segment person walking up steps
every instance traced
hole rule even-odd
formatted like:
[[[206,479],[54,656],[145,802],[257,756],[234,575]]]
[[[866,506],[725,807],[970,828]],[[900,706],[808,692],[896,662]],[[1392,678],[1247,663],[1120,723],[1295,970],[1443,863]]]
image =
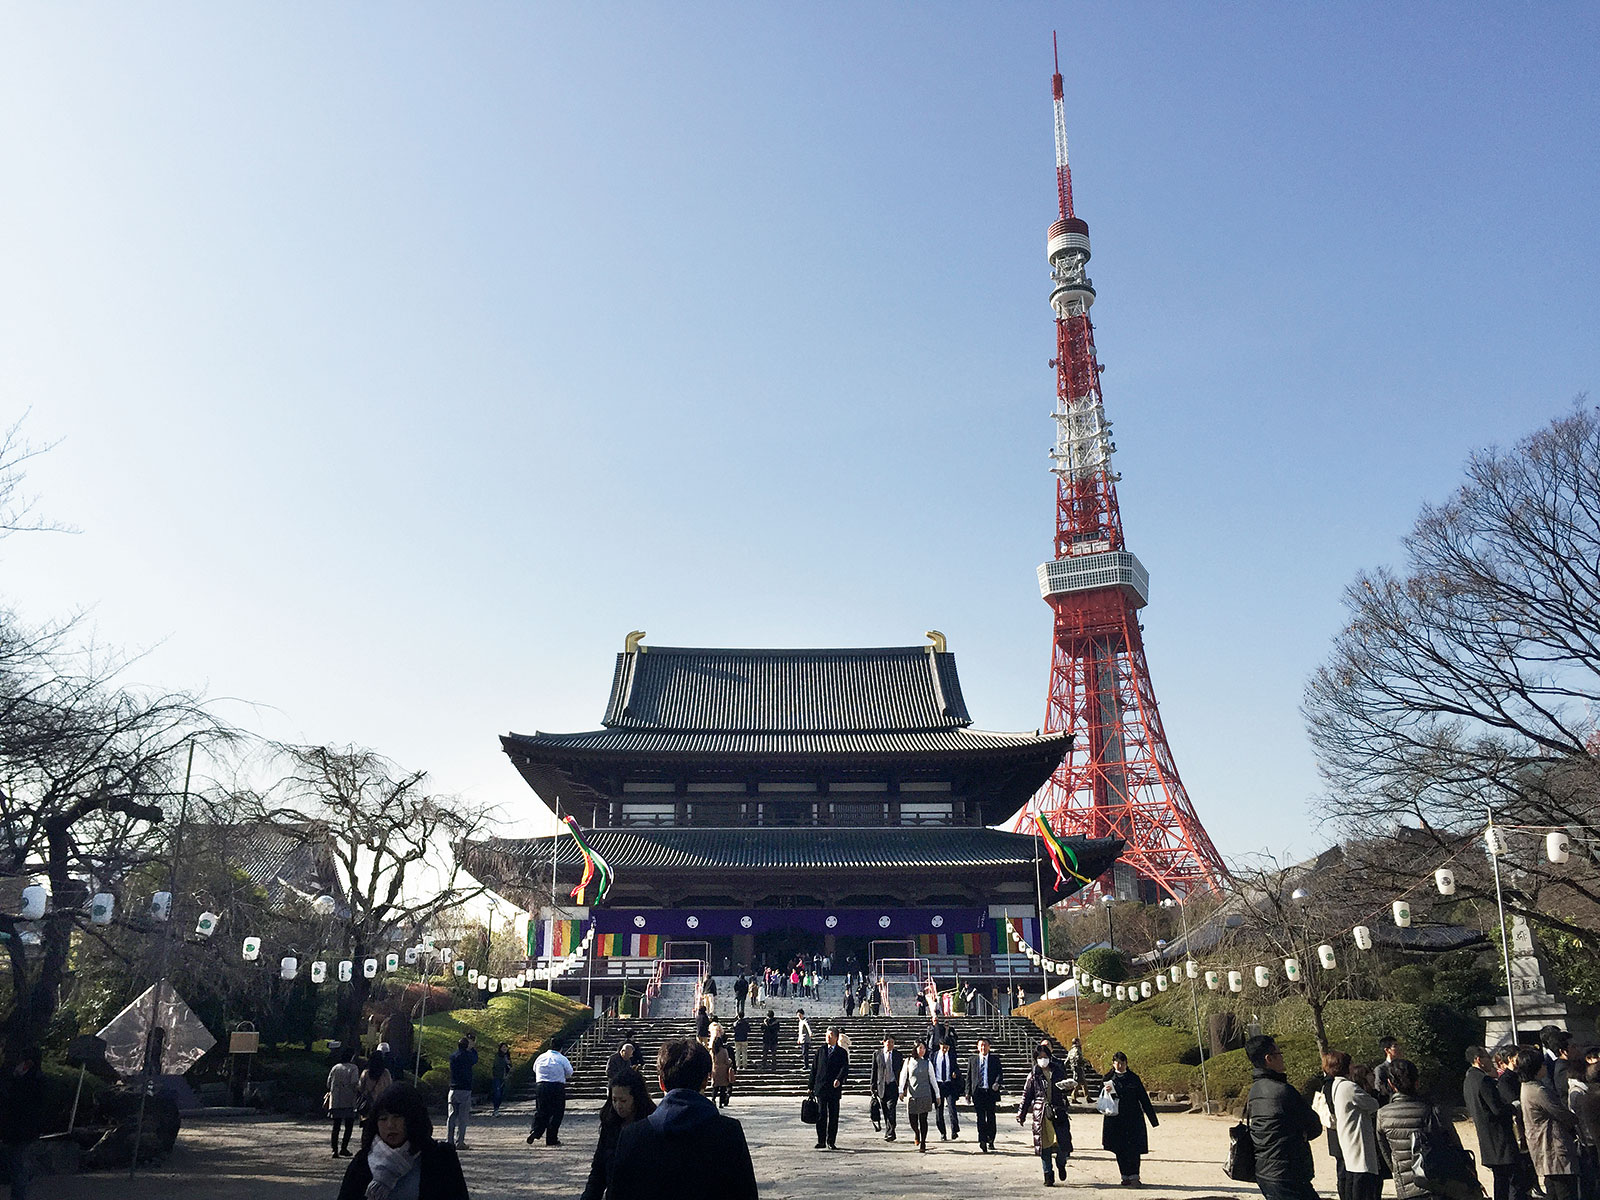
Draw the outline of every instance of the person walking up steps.
[[[796,1009],[798,1021],[797,1027],[796,1044],[801,1056],[803,1069],[809,1072],[812,1068],[812,1030],[803,1008]]]

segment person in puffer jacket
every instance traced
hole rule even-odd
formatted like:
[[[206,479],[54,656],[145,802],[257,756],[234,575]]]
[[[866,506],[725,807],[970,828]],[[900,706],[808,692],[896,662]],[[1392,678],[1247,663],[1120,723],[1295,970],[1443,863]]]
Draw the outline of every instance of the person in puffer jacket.
[[[1419,1072],[1414,1062],[1401,1058],[1390,1063],[1390,1081],[1395,1093],[1392,1099],[1378,1111],[1376,1120],[1380,1154],[1393,1175],[1397,1200],[1409,1200],[1431,1194],[1416,1178],[1413,1145],[1414,1135],[1433,1124],[1436,1136],[1455,1142],[1456,1134],[1450,1121],[1442,1119],[1435,1121],[1434,1107],[1419,1095]]]
[[[1322,1124],[1304,1097],[1287,1082],[1282,1054],[1273,1038],[1259,1034],[1246,1041],[1245,1052],[1254,1069],[1254,1080],[1243,1112],[1255,1150],[1257,1185],[1265,1200],[1316,1200],[1311,1142],[1322,1134]]]

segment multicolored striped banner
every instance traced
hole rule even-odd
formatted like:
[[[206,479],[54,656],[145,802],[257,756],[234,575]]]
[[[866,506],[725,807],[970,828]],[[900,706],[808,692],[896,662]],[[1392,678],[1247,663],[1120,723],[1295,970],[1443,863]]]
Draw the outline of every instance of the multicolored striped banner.
[[[596,957],[658,957],[661,952],[662,939],[659,935],[647,934],[604,934],[596,936]]]
[[[540,944],[535,955],[534,948],[530,946],[530,956],[553,958],[561,958],[573,952],[580,944],[582,936],[582,921],[565,919],[547,920],[539,923],[540,933]]]
[[[991,935],[985,931],[980,933],[934,934],[918,935],[918,953],[932,955],[985,955],[990,953]]]
[[[1042,954],[1048,953],[1039,934],[1039,921],[1035,918],[1011,917],[1008,922],[1022,940]],[[995,918],[994,922],[996,953],[1020,953],[1018,946],[1008,938],[1006,929],[1008,918]]]

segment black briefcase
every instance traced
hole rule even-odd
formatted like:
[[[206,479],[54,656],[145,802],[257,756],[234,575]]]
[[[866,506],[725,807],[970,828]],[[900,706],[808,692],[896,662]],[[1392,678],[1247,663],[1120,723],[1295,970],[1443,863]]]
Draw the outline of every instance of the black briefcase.
[[[803,1123],[814,1126],[818,1121],[820,1113],[818,1103],[815,1098],[809,1096],[802,1101],[800,1113],[800,1118]]]

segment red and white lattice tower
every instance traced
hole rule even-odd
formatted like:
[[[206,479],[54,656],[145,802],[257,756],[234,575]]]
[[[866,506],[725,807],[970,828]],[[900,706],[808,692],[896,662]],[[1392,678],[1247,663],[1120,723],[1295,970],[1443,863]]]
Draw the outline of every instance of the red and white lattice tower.
[[[1104,411],[1090,310],[1096,294],[1084,269],[1091,255],[1087,224],[1075,215],[1065,125],[1062,76],[1057,68],[1053,82],[1059,218],[1049,227],[1047,245],[1053,283],[1050,300],[1056,315],[1057,437],[1052,457],[1058,482],[1054,557],[1037,569],[1041,592],[1054,613],[1054,639],[1045,729],[1074,733],[1073,748],[1052,778],[1017,817],[1018,830],[1032,831],[1035,812],[1043,811],[1059,835],[1124,838],[1123,862],[1137,875],[1139,898],[1182,897],[1198,889],[1216,890],[1225,870],[1186,793],[1169,750],[1149,677],[1138,614],[1148,601],[1148,575],[1125,545],[1111,458],[1115,448]]]

